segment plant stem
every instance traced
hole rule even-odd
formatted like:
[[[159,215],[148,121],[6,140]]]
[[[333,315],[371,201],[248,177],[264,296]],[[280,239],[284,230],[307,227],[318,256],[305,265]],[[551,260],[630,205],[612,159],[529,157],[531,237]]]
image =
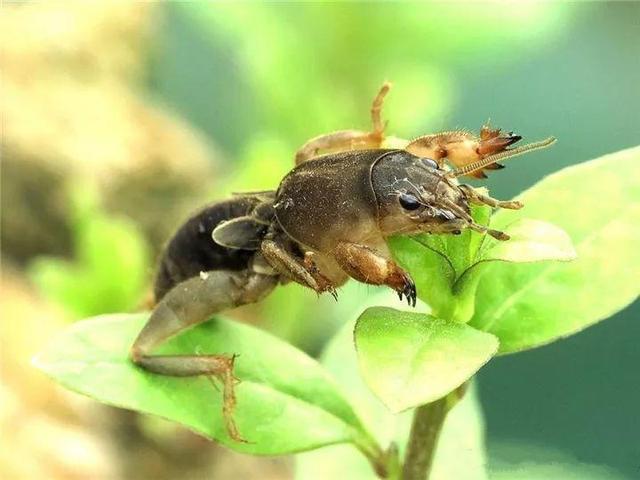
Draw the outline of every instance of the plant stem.
[[[384,452],[372,438],[367,437],[355,442],[356,447],[368,460],[377,477],[381,479],[400,480],[399,473],[399,461],[397,448],[393,445]]]
[[[445,396],[429,404],[424,405],[415,409],[402,473],[402,480],[426,480],[429,475],[436,449],[438,438],[447,414],[464,396],[470,383],[467,381]]]
[[[431,468],[439,434],[450,406],[448,398],[446,396],[429,404],[424,405],[415,409],[413,420],[402,473],[402,480],[427,480]]]

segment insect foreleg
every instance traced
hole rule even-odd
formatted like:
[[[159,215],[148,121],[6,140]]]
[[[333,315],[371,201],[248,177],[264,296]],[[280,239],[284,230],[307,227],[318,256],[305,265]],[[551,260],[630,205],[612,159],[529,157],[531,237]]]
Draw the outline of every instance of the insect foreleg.
[[[296,166],[322,154],[353,150],[372,148],[379,148],[380,140],[370,138],[370,133],[357,130],[344,130],[330,133],[313,138],[307,142],[296,152],[295,159]]]
[[[367,246],[350,242],[339,242],[334,251],[334,257],[342,269],[351,277],[361,282],[374,285],[386,285],[394,289],[398,294],[400,298],[404,295],[410,305],[415,306],[416,302],[416,287],[411,277],[394,262]]]
[[[386,122],[382,122],[381,113],[384,100],[391,87],[391,82],[385,82],[380,89],[373,101],[371,108],[371,117],[373,129],[371,136],[380,138],[380,143],[383,139],[384,131],[386,127]]]
[[[466,131],[450,131],[419,137],[411,141],[405,149],[409,152],[419,156],[430,158],[437,161],[442,166],[445,157],[458,169],[493,154],[504,151],[509,146],[521,139],[521,136],[511,134],[501,135],[500,129],[492,130],[483,125],[479,138]],[[478,178],[487,178],[481,169],[468,175]],[[498,163],[485,167],[489,169],[499,169],[504,167]]]
[[[334,153],[342,151],[369,149],[375,149],[380,148],[384,140],[384,132],[386,124],[382,121],[381,112],[385,97],[391,87],[391,83],[385,82],[380,89],[373,101],[371,108],[372,131],[368,132],[357,130],[346,130],[338,131],[323,135],[313,138],[307,142],[296,152],[295,160],[296,166],[321,154],[328,153]]]

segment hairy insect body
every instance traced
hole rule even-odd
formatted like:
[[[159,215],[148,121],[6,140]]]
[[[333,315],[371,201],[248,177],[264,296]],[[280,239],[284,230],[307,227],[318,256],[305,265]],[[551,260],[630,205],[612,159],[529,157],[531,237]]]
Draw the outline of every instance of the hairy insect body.
[[[251,197],[237,197],[229,200],[208,205],[185,222],[169,241],[163,252],[159,262],[154,287],[154,294],[156,301],[161,300],[168,291],[176,285],[193,277],[199,276],[201,272],[220,270],[238,271],[247,269],[254,252],[249,250],[229,248],[212,241],[211,232],[221,223],[251,214],[260,203],[259,199]],[[264,232],[256,232],[260,235]]]
[[[235,356],[226,354],[155,355],[150,352],[164,340],[190,326],[203,322],[215,313],[260,300],[279,284],[294,281],[319,293],[328,292],[337,298],[337,288],[350,278],[373,285],[386,285],[415,307],[416,288],[411,276],[392,260],[385,241],[388,236],[421,233],[458,233],[467,228],[507,241],[508,235],[475,223],[470,214],[470,203],[516,209],[522,206],[518,201],[499,201],[457,181],[460,176],[484,176],[484,170],[496,169],[496,161],[551,145],[553,138],[508,150],[520,137],[511,133],[502,136],[500,129],[482,128],[479,137],[460,131],[423,136],[397,149],[385,149],[384,124],[380,118],[382,100],[389,87],[386,83],[374,101],[372,108],[373,132],[351,130],[338,132],[311,139],[296,154],[296,166],[280,183],[277,190],[238,195],[227,201],[209,205],[185,222],[169,242],[161,258],[154,288],[157,303],[147,323],[132,346],[131,357],[136,364],[153,373],[175,376],[207,376],[217,378],[223,385],[223,415],[229,436],[242,442],[231,415],[235,404],[233,366]],[[447,158],[456,168],[449,170],[444,163]],[[326,155],[317,155],[319,150],[333,152]]]
[[[380,153],[371,151],[349,152],[322,157],[312,162],[303,163],[290,172],[281,183],[276,196],[275,212],[277,221],[288,236],[298,243],[319,252],[330,252],[341,239],[359,240],[362,236],[375,231],[375,197],[371,183],[371,166]]]

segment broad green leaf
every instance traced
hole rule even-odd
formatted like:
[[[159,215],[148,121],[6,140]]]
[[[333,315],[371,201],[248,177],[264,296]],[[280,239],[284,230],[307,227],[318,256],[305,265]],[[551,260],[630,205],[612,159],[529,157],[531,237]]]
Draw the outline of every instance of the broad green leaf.
[[[398,300],[395,294],[390,295],[383,291],[368,298],[345,316],[348,320],[327,344],[324,349],[321,356],[321,363],[326,368],[341,387],[368,429],[374,434],[381,444],[385,445],[394,440],[397,433],[397,423],[401,416],[393,414],[388,409],[372,392],[363,379],[358,362],[358,356],[354,343],[354,332],[358,321],[363,312],[371,308],[385,308],[391,310],[391,306],[397,306]],[[426,307],[422,302],[418,301],[416,309],[421,316],[427,316]],[[410,421],[410,415],[406,418]]]
[[[504,230],[512,237],[507,241],[499,241],[490,237],[486,238],[482,247],[476,257],[476,263],[495,260],[524,263],[546,260],[572,260],[576,258],[576,253],[570,238],[565,231],[555,225],[538,220],[524,218],[518,220]]]
[[[397,261],[411,273],[415,280],[419,296],[432,306],[435,315],[445,319],[466,322],[472,317],[475,303],[475,292],[480,278],[485,266],[494,261],[517,262],[533,262],[547,260],[560,260],[565,261],[575,259],[575,253],[568,235],[558,227],[543,221],[524,218],[503,226],[502,230],[509,234],[511,238],[507,241],[499,241],[489,236],[466,230],[460,236],[446,235],[421,235],[413,237],[395,237],[390,240],[390,246]],[[491,218],[492,208],[474,206],[471,212],[477,224],[494,226]]]
[[[398,311],[390,308],[374,307],[365,311],[358,320],[354,333],[361,373],[367,384],[392,412],[398,412],[434,401],[446,395],[466,381],[493,356],[498,347],[497,339],[492,335],[478,331],[464,324],[450,322],[428,315]]]
[[[157,415],[183,424],[198,433],[216,440],[237,451],[255,454],[275,455],[308,450],[325,445],[348,442],[367,444],[371,441],[354,412],[326,371],[315,361],[300,351],[262,331],[246,325],[218,318],[187,331],[171,340],[159,349],[159,353],[235,353],[241,355],[236,359],[235,374],[242,382],[236,387],[237,403],[234,416],[240,432],[250,443],[240,443],[230,439],[225,429],[221,409],[221,393],[205,378],[175,378],[151,374],[134,366],[128,359],[128,350],[149,314],[104,315],[76,323],[56,339],[34,362],[39,368],[68,388],[112,405]]]
[[[456,279],[456,273],[451,263],[445,255],[434,250],[421,241],[422,237],[397,236],[387,239],[394,258],[400,266],[410,273],[415,283],[418,297],[429,305],[435,314],[445,310],[455,300],[452,289]]]
[[[367,426],[375,435],[380,444],[386,446],[393,440],[400,448],[402,454],[408,438],[411,420],[411,412],[396,415],[391,413],[371,392],[363,381],[359,371],[357,356],[353,346],[353,332],[356,320],[362,309],[362,305],[329,343],[322,355],[321,362],[338,382]],[[448,414],[439,440],[431,476],[432,480],[456,479],[473,480],[483,480],[487,478],[485,468],[487,462],[484,445],[484,427],[481,410],[474,388],[470,388],[463,400]],[[373,480],[377,478],[368,462],[356,449],[349,445],[335,445],[295,456],[296,480],[324,480],[329,478],[357,480]],[[369,299],[365,306],[389,303],[386,296],[376,296]]]
[[[473,264],[466,269],[458,278],[453,287],[457,302],[452,303],[451,307],[459,311],[458,302],[473,308],[475,301],[475,293],[485,268],[493,262],[501,262],[524,263],[553,260],[558,261],[570,261],[576,259],[576,253],[568,234],[555,225],[542,221],[523,218],[504,228],[511,238],[507,241],[500,241],[488,236],[484,237],[480,247],[477,251]],[[490,282],[493,280],[487,277],[485,281]],[[471,315],[473,310],[466,314]],[[509,268],[508,265],[501,268]]]
[[[519,265],[490,265],[486,267],[478,289],[476,310],[470,324],[476,328],[492,333],[500,338],[500,353],[508,353],[535,347],[574,333],[617,312],[638,298],[640,290],[640,159],[640,148],[636,147],[562,170],[546,178],[518,197],[526,206],[520,211],[498,211],[491,222],[495,229],[518,221],[523,215],[552,223],[564,229],[572,239],[578,254],[574,262]]]
[[[396,261],[411,274],[416,284],[418,296],[431,306],[434,314],[442,318],[451,319],[453,314],[450,310],[455,303],[459,308],[463,300],[455,296],[453,288],[459,277],[473,264],[475,256],[483,237],[477,233],[466,229],[461,235],[430,235],[426,234],[411,237],[405,236],[393,237],[388,240],[389,246]],[[477,222],[483,225],[488,223],[491,212],[490,207],[481,207],[473,206],[472,215]]]

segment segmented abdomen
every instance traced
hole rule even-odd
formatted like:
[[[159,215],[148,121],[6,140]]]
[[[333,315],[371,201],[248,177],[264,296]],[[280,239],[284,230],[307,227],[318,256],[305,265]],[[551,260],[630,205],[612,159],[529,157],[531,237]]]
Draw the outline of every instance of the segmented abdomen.
[[[214,242],[211,235],[214,228],[221,222],[246,215],[256,206],[256,199],[249,197],[238,197],[230,200],[212,204],[206,207],[187,220],[178,230],[167,244],[161,256],[154,284],[154,294],[156,303],[172,288],[178,283],[198,275],[202,272],[217,270],[232,270],[236,271],[245,269],[255,252],[247,250],[231,249],[219,245]]]

